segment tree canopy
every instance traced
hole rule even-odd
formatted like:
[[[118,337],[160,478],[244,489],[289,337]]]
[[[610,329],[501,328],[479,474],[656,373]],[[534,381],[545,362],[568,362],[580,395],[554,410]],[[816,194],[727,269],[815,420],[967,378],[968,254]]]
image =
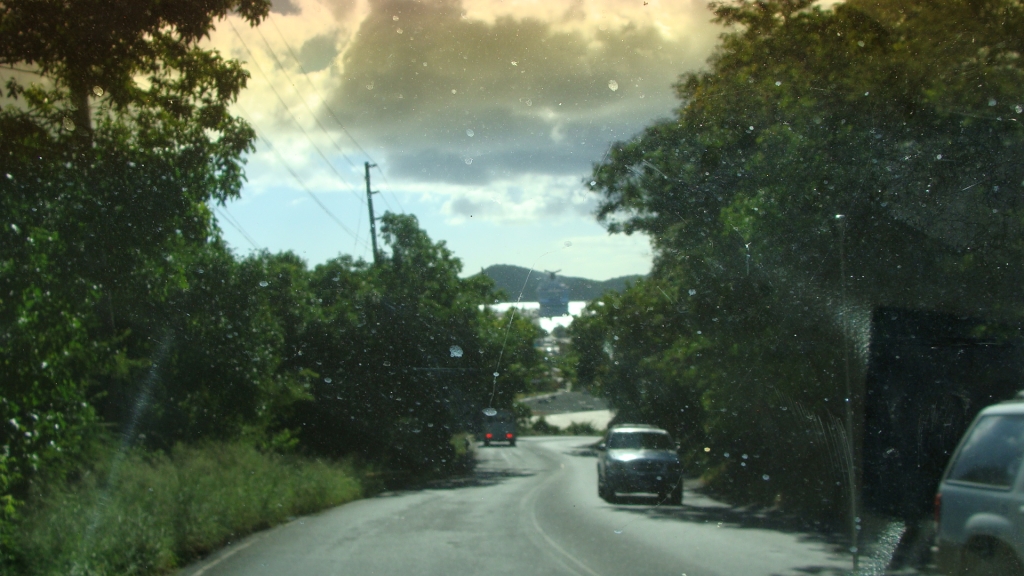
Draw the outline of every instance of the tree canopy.
[[[768,501],[779,493],[808,506],[834,510],[842,497],[829,464],[829,441],[794,412],[827,424],[842,415],[844,348],[850,352],[854,382],[863,380],[871,312],[881,305],[934,310],[998,320],[1021,318],[1021,188],[1024,184],[1024,164],[1016,152],[1024,141],[1021,123],[1021,5],[1001,0],[930,2],[907,0],[849,1],[824,10],[809,0],[740,1],[712,4],[716,20],[728,28],[706,70],[683,75],[675,88],[681,104],[672,117],[652,124],[631,140],[615,144],[587,181],[601,199],[598,216],[612,232],[649,234],[656,253],[653,275],[622,295],[607,295],[572,327],[580,378],[603,391],[627,417],[647,417],[672,428],[689,441],[691,458],[709,464],[719,487]],[[759,466],[725,458],[722,453],[749,453]],[[811,488],[820,499],[796,497]],[[762,482],[762,471],[779,483]]]
[[[238,196],[255,133],[228,109],[249,78],[241,65],[199,45],[218,21],[233,12],[255,26],[269,13],[269,0],[62,2],[46,0],[0,5],[0,72],[7,80],[0,106],[0,379],[4,382],[0,418],[0,564],[8,560],[7,540],[19,505],[48,483],[59,484],[88,468],[93,447],[106,442],[163,452],[181,444],[243,440],[261,449],[332,458],[358,454],[392,469],[418,472],[447,469],[453,459],[452,434],[466,429],[483,406],[507,407],[541,367],[533,343],[538,329],[524,319],[497,315],[481,306],[494,300],[493,285],[483,277],[460,278],[461,263],[442,242],[431,241],[413,216],[385,214],[381,238],[390,251],[377,266],[341,256],[311,269],[293,253],[235,255],[220,237],[212,206]]]

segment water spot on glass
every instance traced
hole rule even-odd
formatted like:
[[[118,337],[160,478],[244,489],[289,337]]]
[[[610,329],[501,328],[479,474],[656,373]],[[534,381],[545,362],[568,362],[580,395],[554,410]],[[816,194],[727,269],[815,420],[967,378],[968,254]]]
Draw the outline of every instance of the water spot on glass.
[[[422,64],[423,67],[427,67],[427,65],[428,65],[426,61],[425,60]]]
[[[396,31],[399,34],[403,34],[403,29],[401,28],[397,28]]]
[[[105,93],[104,89],[102,87],[98,86],[94,86],[93,91],[94,95],[97,97],[102,97]]]
[[[391,366],[391,362],[389,361],[384,361],[383,364],[386,368],[387,367]]]
[[[572,242],[570,241],[565,241],[564,244],[565,247],[570,247],[572,246]]]
[[[1020,105],[1016,105],[1014,108],[1014,109],[1016,113],[1020,113],[1024,112],[1024,107],[1023,107]]]
[[[464,160],[465,164],[470,165],[473,163],[473,159],[470,157],[466,157]]]
[[[723,522],[718,522],[716,528],[721,528],[723,524]]]
[[[746,454],[742,454],[741,458],[745,460],[748,459],[748,455]]]
[[[324,382],[329,384],[332,383],[332,378],[328,377],[323,378]]]
[[[644,99],[645,97],[645,96],[642,92],[639,97],[641,98],[639,99]]]
[[[942,154],[937,154],[936,156],[936,160],[941,160],[943,156]]]
[[[265,281],[260,281],[259,284],[260,287],[267,287],[269,284],[269,282]]]
[[[788,409],[787,407],[783,406],[781,408],[782,411],[787,411]]]
[[[471,129],[467,129],[466,131],[466,135],[469,137],[473,137],[475,134],[475,132]]]
[[[608,85],[609,89],[613,91],[617,91],[619,86],[616,80],[609,80]]]
[[[729,458],[730,454],[727,452],[726,452],[722,455],[726,458]]]
[[[858,41],[857,44],[860,47],[864,47],[865,45],[864,41]]]
[[[770,476],[768,474],[765,474],[761,476],[764,481],[768,481],[770,478]]]
[[[996,106],[997,102],[997,100],[993,98],[990,98],[988,101],[988,106],[992,107]]]
[[[516,61],[511,61],[511,65],[514,66],[518,66],[518,62]]]
[[[623,532],[623,530],[619,529],[615,529],[614,532],[616,534],[622,534]]]
[[[374,88],[374,84],[375,83],[371,82],[366,85],[366,89],[369,90],[373,90]]]
[[[499,375],[499,373],[497,372],[492,373],[493,377],[498,377]]]
[[[689,288],[688,293],[690,296],[694,296],[697,293],[695,289],[690,289]]]
[[[782,82],[780,81],[776,81],[775,84],[777,86],[781,86]]]
[[[75,124],[70,118],[66,117],[62,121],[62,125],[65,130],[70,131],[75,130]]]
[[[590,184],[591,188],[592,187],[596,186],[596,181],[591,181]]]
[[[864,96],[869,96],[870,92],[866,92],[865,91]]]
[[[483,410],[483,413],[487,416],[494,416],[497,414],[497,410],[493,408],[489,407]]]
[[[711,451],[710,447],[705,447],[704,450],[707,454],[708,453]]]
[[[526,106],[532,106],[532,100],[530,99],[526,99],[525,102]]]
[[[453,95],[457,93],[457,90],[456,89],[452,89],[451,92]]]
[[[434,426],[434,424],[432,423],[428,423],[427,426],[429,428],[433,428]]]
[[[460,346],[456,345],[452,345],[449,350],[450,352],[450,356],[456,358],[461,358],[464,354],[463,350]]]
[[[399,20],[399,16],[395,15],[393,17],[393,21],[397,21]]]

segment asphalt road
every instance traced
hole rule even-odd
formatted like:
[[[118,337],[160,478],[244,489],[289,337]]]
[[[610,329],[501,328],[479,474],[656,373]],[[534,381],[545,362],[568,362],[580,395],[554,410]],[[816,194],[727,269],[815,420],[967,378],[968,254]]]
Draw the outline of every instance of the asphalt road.
[[[478,450],[479,468],[473,477],[415,490],[389,493],[308,516],[242,540],[181,572],[189,576],[268,575],[497,575],[506,574],[603,576],[653,574],[678,575],[841,574],[849,569],[848,560],[836,554],[836,545],[778,522],[745,514],[687,489],[682,508],[659,504],[656,498],[634,497],[612,506],[596,497],[595,455],[585,447],[597,438],[573,437],[520,438],[518,447],[495,446]]]

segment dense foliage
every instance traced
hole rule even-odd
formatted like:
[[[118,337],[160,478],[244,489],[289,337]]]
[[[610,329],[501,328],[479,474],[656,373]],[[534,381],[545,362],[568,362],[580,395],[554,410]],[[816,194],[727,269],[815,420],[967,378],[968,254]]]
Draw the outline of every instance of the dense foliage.
[[[738,1],[713,5],[718,21],[730,27],[706,71],[684,75],[676,87],[681,105],[672,118],[653,124],[630,141],[613,144],[606,160],[595,167],[589,186],[603,197],[599,216],[613,232],[649,234],[656,251],[654,272],[623,295],[608,295],[572,326],[578,377],[606,394],[625,417],[651,419],[675,430],[715,487],[747,500],[780,501],[829,513],[839,510],[846,491],[844,413],[846,377],[852,382],[854,406],[864,377],[871,312],[881,305],[936,310],[999,320],[1020,318],[1023,164],[1018,153],[1024,141],[1020,92],[1023,10],[1018,2],[987,0],[932,2],[912,0],[851,1],[823,10],[809,0]]]
[[[0,113],[0,382],[0,564],[7,562],[12,524],[22,503],[77,476],[103,443],[168,452],[180,444],[243,442],[262,450],[336,457],[356,453],[395,468],[417,472],[444,467],[453,457],[452,434],[469,426],[482,406],[507,407],[538,369],[534,326],[520,319],[502,318],[479,306],[493,300],[491,283],[480,278],[460,279],[461,264],[443,244],[431,241],[411,216],[388,214],[383,219],[383,241],[390,250],[376,266],[342,257],[310,269],[296,255],[261,253],[239,259],[222,242],[210,205],[237,197],[244,180],[244,155],[252,150],[253,130],[228,110],[249,77],[241,65],[199,45],[218,19],[235,12],[255,26],[267,15],[269,0],[43,1],[0,5],[0,63],[8,79]]]

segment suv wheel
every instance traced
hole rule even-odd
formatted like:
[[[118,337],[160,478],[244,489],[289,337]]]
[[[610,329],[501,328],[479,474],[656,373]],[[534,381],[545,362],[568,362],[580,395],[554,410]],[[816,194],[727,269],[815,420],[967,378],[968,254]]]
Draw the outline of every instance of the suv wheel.
[[[599,478],[598,483],[598,493],[599,497],[609,503],[614,503],[615,499],[615,491],[608,486],[607,486],[605,482]]]
[[[1024,574],[1024,567],[1011,549],[1002,543],[992,540],[985,539],[970,542],[963,552],[963,569],[962,573],[966,576],[1019,576]]]

